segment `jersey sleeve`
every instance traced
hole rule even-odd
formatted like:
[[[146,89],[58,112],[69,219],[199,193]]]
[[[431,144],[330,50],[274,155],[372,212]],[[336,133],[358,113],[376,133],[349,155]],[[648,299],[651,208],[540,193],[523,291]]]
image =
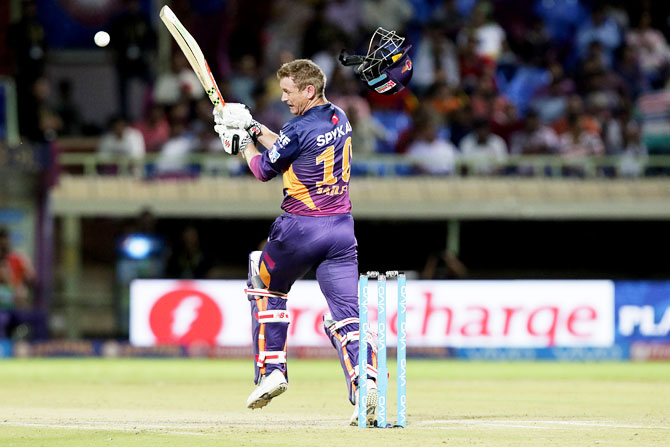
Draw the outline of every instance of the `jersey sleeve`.
[[[252,170],[255,176],[262,181],[266,181],[284,172],[299,155],[300,149],[298,133],[293,122],[289,121],[282,128],[276,141],[270,149],[262,153],[257,163],[255,163]]]

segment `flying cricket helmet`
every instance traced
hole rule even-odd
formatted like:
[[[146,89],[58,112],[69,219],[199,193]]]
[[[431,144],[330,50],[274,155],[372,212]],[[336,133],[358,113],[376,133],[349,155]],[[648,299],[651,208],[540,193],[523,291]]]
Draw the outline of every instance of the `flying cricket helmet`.
[[[386,95],[395,94],[404,88],[410,81],[413,72],[412,62],[408,53],[412,45],[403,46],[405,38],[398,36],[395,31],[389,31],[380,27],[375,32],[369,42],[367,55],[349,55],[343,49],[339,57],[340,62],[346,66],[356,65],[354,71],[366,84],[372,90],[378,93]]]

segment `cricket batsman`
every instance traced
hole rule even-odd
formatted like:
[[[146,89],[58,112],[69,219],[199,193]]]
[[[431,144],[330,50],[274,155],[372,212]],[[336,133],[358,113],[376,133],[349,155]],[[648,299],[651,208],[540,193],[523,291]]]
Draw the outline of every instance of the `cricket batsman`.
[[[358,411],[357,392],[359,343],[357,246],[349,196],[352,154],[352,128],[344,112],[325,98],[326,78],[321,68],[310,60],[298,59],[281,66],[277,73],[282,95],[281,99],[295,117],[284,125],[278,134],[253,119],[247,107],[242,104],[228,103],[221,112],[214,110],[215,128],[227,153],[237,144],[253,175],[262,182],[282,174],[284,187],[283,212],[272,224],[264,250],[250,252],[247,295],[251,307],[252,333],[255,356],[255,388],[247,400],[247,408],[261,408],[288,389],[287,362],[287,334],[290,321],[287,309],[287,296],[294,282],[313,268],[330,312],[324,315],[324,329],[338,353],[347,385],[350,401],[355,407],[349,424],[357,425]],[[367,351],[368,361],[367,425],[375,425],[377,402],[376,373],[376,352],[369,342]],[[268,149],[261,153],[258,143]]]

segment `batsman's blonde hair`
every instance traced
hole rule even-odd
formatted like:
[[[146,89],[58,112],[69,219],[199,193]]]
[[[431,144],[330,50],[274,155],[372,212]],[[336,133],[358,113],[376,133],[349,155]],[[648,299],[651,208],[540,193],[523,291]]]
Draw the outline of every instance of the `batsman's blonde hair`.
[[[277,72],[277,78],[280,79],[287,77],[292,79],[298,89],[303,91],[308,85],[313,85],[315,89],[315,93],[317,97],[325,97],[326,76],[320,67],[312,61],[308,59],[297,59],[282,65]]]

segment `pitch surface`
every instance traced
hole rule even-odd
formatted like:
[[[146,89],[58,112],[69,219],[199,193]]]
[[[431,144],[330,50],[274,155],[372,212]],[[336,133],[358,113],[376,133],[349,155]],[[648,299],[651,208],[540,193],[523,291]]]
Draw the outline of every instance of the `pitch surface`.
[[[0,361],[0,445],[5,446],[208,446],[298,446],[361,445],[408,446],[439,445],[462,446],[653,446],[670,444],[670,363],[477,363],[408,359],[408,429],[364,430],[346,425],[353,410],[346,398],[346,386],[336,360],[292,360],[289,365],[290,389],[261,410],[246,410],[245,401],[252,388],[250,361],[231,360],[141,359],[32,359]],[[395,421],[395,386],[390,386],[389,421]]]

